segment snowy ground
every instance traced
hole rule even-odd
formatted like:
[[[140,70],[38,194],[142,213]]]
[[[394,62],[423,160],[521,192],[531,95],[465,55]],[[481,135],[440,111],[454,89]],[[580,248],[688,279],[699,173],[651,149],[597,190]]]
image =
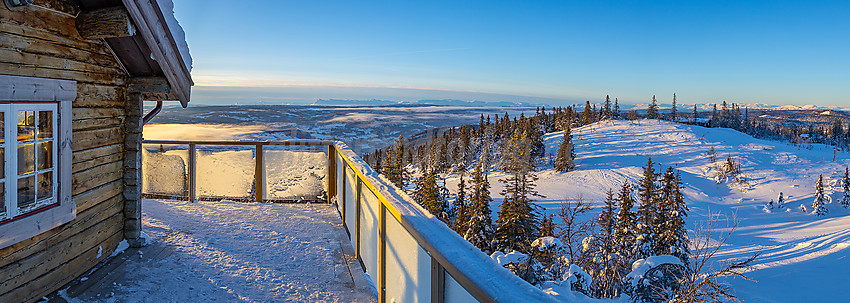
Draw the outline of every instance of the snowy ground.
[[[537,201],[549,213],[555,213],[562,201],[580,196],[599,207],[607,189],[616,189],[626,180],[635,185],[649,156],[657,163],[680,170],[684,181],[686,200],[691,211],[688,220],[691,228],[706,221],[708,213],[719,213],[727,217],[737,216],[739,227],[717,257],[718,261],[743,259],[755,252],[763,253],[748,276],[758,281],[731,280],[731,284],[744,302],[847,302],[846,291],[850,285],[845,278],[850,269],[850,212],[837,204],[842,194],[839,181],[846,165],[850,165],[850,154],[843,152],[834,153],[832,147],[814,146],[809,149],[774,141],[758,140],[737,131],[645,120],[635,124],[626,121],[602,122],[573,130],[577,159],[577,169],[566,174],[553,171],[550,163],[545,163],[539,172],[538,191],[547,197]],[[729,155],[741,160],[743,173],[749,181],[749,186],[741,186],[731,182],[715,183],[706,151],[715,146],[718,161]],[[829,214],[823,217],[801,212],[801,203],[811,210],[815,181],[823,173],[826,192],[835,202],[828,205]],[[787,200],[785,209],[766,212],[763,207],[768,201],[777,199],[779,192],[783,192]],[[554,154],[562,137],[560,132],[545,135],[547,154]],[[502,185],[495,180],[504,177],[500,172],[490,175],[493,194],[497,197]],[[497,213],[502,198],[494,197],[493,212]],[[448,179],[448,187],[456,191],[456,179]]]
[[[125,281],[98,290],[98,295],[70,300],[86,302],[283,302],[373,302],[374,298],[370,291],[357,290],[354,281],[362,281],[359,285],[368,287],[361,271],[350,272],[342,253],[342,245],[351,245],[340,241],[341,224],[334,207],[324,204],[270,204],[223,202],[190,203],[182,201],[143,200],[143,231],[157,243],[148,245],[165,245],[173,252],[163,258],[153,258],[140,255],[137,262],[124,262]]]

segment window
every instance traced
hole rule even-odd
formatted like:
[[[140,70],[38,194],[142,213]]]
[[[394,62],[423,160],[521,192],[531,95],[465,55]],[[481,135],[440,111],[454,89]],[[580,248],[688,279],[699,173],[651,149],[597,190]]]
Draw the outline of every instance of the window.
[[[0,224],[0,249],[34,236],[73,220],[76,216],[76,206],[71,197],[71,164],[72,160],[71,139],[71,103],[76,97],[76,81],[0,75]]]
[[[0,207],[0,224],[55,206],[59,203],[56,194],[57,174],[57,155],[55,126],[56,126],[58,103],[54,102],[44,103],[22,103],[0,104],[0,158],[4,158],[4,165],[0,166],[0,200],[5,201]]]

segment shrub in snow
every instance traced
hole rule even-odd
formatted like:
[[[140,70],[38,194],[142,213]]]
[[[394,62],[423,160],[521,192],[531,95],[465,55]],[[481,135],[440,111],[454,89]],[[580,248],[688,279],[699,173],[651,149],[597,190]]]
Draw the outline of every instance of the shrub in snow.
[[[632,271],[624,278],[625,291],[632,298],[633,302],[668,302],[673,296],[682,286],[680,281],[689,273],[689,270],[678,257],[670,255],[661,255],[638,260],[632,264]]]
[[[784,208],[784,197],[782,192],[781,191],[778,198],[777,207],[778,209]]]
[[[808,212],[807,207],[803,204],[801,204],[799,208],[803,213],[807,213]]]
[[[526,254],[516,251],[510,251],[506,254],[500,251],[495,251],[490,257],[499,264],[513,273],[531,284],[536,285],[540,284],[543,280],[543,268],[537,260]]]
[[[565,278],[564,281],[568,283],[572,291],[579,292],[588,296],[590,293],[592,282],[592,277],[587,273],[580,267],[571,263],[568,274]]]

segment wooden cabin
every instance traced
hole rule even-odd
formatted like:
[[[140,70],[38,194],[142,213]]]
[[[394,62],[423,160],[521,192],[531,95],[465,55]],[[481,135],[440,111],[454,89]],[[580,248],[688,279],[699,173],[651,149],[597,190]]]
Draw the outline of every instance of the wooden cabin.
[[[132,246],[144,245],[140,233],[140,201],[141,133],[143,122],[143,101],[177,100],[185,107],[189,99],[192,80],[178,43],[185,45],[182,36],[176,42],[168,23],[171,12],[163,13],[155,0],[0,0],[0,61],[0,158],[0,244],[0,302],[33,302],[58,289],[86,272],[108,256],[124,239]]]

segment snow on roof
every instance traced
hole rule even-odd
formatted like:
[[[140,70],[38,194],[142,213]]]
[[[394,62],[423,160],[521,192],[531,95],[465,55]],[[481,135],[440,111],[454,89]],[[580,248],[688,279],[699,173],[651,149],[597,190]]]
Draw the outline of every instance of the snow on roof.
[[[174,5],[172,0],[157,0],[157,3],[160,9],[173,38],[179,50],[180,55],[187,70],[191,73],[192,67],[192,58],[190,54],[188,44],[185,37],[185,33],[182,27],[179,23],[174,15]]]

